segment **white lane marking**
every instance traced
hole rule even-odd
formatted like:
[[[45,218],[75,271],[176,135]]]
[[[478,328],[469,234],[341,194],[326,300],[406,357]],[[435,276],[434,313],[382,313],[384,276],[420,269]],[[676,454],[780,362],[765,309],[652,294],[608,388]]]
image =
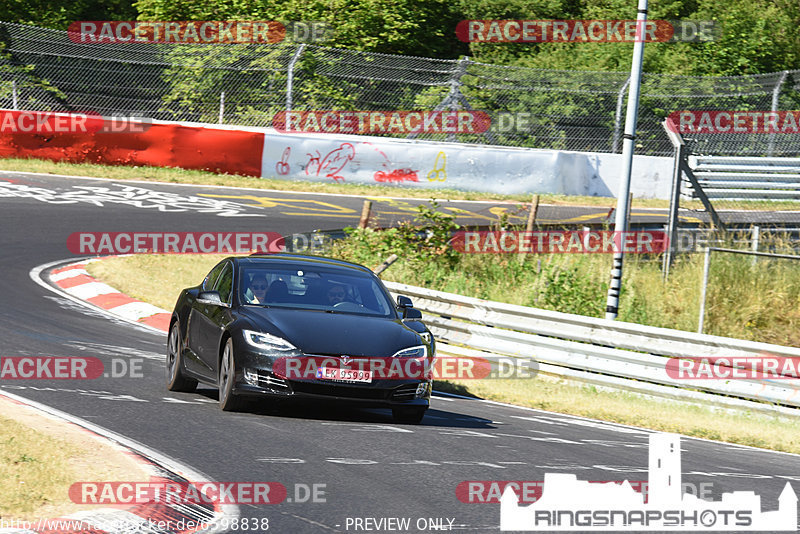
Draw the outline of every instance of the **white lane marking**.
[[[191,212],[212,214],[223,217],[264,217],[264,214],[244,213],[249,205],[219,199],[195,196],[182,196],[178,194],[149,188],[132,186],[127,183],[112,183],[105,187],[82,185],[69,185],[61,190],[49,189],[5,181],[0,181],[0,198],[30,198],[50,204],[68,204],[85,203],[100,207],[108,205],[123,205],[145,209],[155,209],[160,212],[173,213]]]
[[[528,440],[533,441],[538,441],[554,443],[575,444],[582,444],[582,442],[561,438],[555,437],[541,437],[527,436],[511,434],[502,433],[498,433],[497,436],[503,436],[508,437],[519,438]]]
[[[582,439],[582,442],[590,445],[594,445],[606,447],[619,448],[641,448],[648,449],[648,443],[635,443],[611,440],[589,439]]]
[[[113,356],[115,357],[120,356],[129,358],[134,357],[151,360],[162,361],[165,359],[165,355],[163,354],[127,347],[103,344],[102,343],[84,342],[73,341],[66,344],[74,347],[80,351],[89,351],[98,354]]]
[[[12,395],[6,391],[10,389],[17,390],[25,390],[74,393],[83,396],[87,396],[105,400],[135,402],[150,402],[147,400],[125,394],[116,394],[112,392],[97,390],[91,390],[64,388],[55,387],[16,385],[6,383],[0,386],[0,393]]]
[[[364,459],[342,458],[327,458],[326,461],[333,463],[349,465],[369,465],[378,464],[378,462],[373,460]]]
[[[321,425],[332,426],[339,426],[356,427],[349,430],[360,432],[383,432],[406,433],[412,433],[414,431],[389,425],[375,425],[359,423],[335,422],[322,422]]]
[[[46,270],[71,260],[59,260],[34,267],[29,273],[29,277],[38,285],[71,301],[78,304],[82,307],[92,310],[101,314],[106,318],[116,322],[122,321],[131,326],[137,327],[140,331],[144,331],[155,334],[159,336],[164,336],[165,332],[155,327],[130,320],[126,318],[117,316],[100,307],[83,300],[77,298],[58,287],[49,284],[41,279],[41,273]],[[92,258],[78,258],[74,261],[78,263]]]
[[[447,465],[468,466],[477,466],[490,467],[498,469],[506,469],[505,466],[493,463],[480,461],[458,460],[460,461],[442,461],[442,463]]]
[[[269,463],[288,464],[303,464],[307,462],[304,459],[294,458],[268,457],[263,458],[258,458],[254,461]]]
[[[463,429],[443,429],[438,432],[441,435],[460,437],[475,437],[490,438],[497,439],[497,436],[478,431]]]
[[[35,408],[52,416],[66,420],[76,425],[91,431],[112,441],[123,447],[132,450],[193,482],[211,481],[211,478],[199,471],[137,441],[85,420],[43,404],[3,391],[2,394],[19,402]],[[225,504],[221,506],[222,512],[205,532],[212,533],[223,532],[222,523],[230,524],[234,519],[238,519],[240,515],[239,506],[231,504]]]
[[[194,401],[188,401],[180,399],[169,397],[163,397],[162,400],[163,402],[171,404],[185,404],[194,405],[201,404],[201,403]]]

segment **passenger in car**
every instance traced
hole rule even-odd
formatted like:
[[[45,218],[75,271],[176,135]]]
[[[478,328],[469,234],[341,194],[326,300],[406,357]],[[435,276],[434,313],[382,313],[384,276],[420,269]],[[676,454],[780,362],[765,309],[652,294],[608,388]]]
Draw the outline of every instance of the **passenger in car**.
[[[279,279],[272,282],[267,293],[265,302],[287,302],[289,299],[289,294],[288,287],[285,281]]]

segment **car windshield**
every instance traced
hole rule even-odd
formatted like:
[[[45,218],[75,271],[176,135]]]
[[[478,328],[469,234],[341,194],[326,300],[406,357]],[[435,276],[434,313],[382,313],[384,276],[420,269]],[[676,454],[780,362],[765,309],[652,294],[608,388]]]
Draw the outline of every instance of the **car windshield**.
[[[250,305],[370,315],[389,317],[393,316],[393,303],[374,279],[365,274],[349,273],[317,266],[282,266],[244,266],[240,277],[239,292],[241,302]]]

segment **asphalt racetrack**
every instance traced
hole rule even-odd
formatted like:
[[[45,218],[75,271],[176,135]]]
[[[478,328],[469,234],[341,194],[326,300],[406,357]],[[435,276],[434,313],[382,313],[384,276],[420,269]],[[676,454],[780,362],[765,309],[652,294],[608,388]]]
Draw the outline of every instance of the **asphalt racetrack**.
[[[436,532],[446,529],[469,533],[500,531],[500,504],[461,502],[456,490],[463,481],[541,481],[546,473],[573,473],[582,481],[647,480],[649,431],[551,413],[467,399],[436,396],[421,426],[396,425],[389,411],[314,404],[253,406],[244,413],[222,413],[217,406],[216,391],[202,386],[195,394],[169,393],[165,387],[164,359],[166,336],[113,319],[79,305],[33,282],[29,272],[42,264],[79,258],[67,249],[67,237],[74,232],[205,231],[271,231],[287,234],[357,225],[362,199],[354,197],[48,177],[6,172],[0,173],[0,220],[2,224],[0,267],[0,337],[3,341],[1,356],[94,356],[105,361],[119,357],[142,360],[143,377],[84,380],[2,380],[1,390],[45,404],[130,438],[220,481],[275,481],[288,488],[287,501],[271,505],[239,505],[241,518],[269,518],[269,533]],[[682,441],[683,482],[709,492],[705,497],[719,499],[722,492],[750,490],[761,496],[763,510],[774,510],[783,485],[800,481],[800,456],[770,452],[684,437]],[[375,205],[384,220],[407,218],[415,203],[391,199]],[[465,220],[497,219],[490,204],[452,202],[444,205],[468,211]],[[409,518],[409,529],[400,530],[387,518]],[[317,499],[309,498],[306,489],[316,486]]]

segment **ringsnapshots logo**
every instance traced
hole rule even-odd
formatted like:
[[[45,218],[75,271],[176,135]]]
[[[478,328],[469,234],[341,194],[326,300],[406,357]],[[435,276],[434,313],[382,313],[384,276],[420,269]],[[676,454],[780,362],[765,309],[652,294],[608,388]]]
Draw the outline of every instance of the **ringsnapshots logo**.
[[[662,253],[668,249],[669,240],[666,232],[661,231],[478,231],[460,231],[455,233],[450,245],[457,251],[464,253],[564,253],[570,254],[603,253],[614,253],[618,252],[640,254]]]
[[[531,505],[520,505],[513,487],[505,487],[500,502],[500,527],[502,531],[576,531],[609,530],[631,532],[654,531],[757,531],[772,532],[797,530],[797,497],[790,483],[786,483],[779,497],[777,510],[761,511],[761,497],[752,491],[723,493],[720,501],[703,500],[692,494],[682,492],[680,435],[655,433],[649,437],[648,502],[626,481],[622,483],[593,484],[587,481],[579,481],[574,474],[545,473],[541,497]]]
[[[317,43],[329,40],[333,37],[333,29],[330,24],[322,21],[291,21],[287,22],[267,21],[229,20],[225,21],[77,21],[70,24],[67,30],[69,39],[74,42],[84,44],[112,44],[141,43],[180,44],[274,44],[285,40],[304,43]]]
[[[634,20],[462,20],[456,27],[456,36],[460,41],[472,43],[605,43],[628,42],[700,42],[713,41],[719,37],[721,30],[715,21],[677,20],[649,20],[641,22]]]
[[[66,113],[56,112],[34,111],[2,110],[0,114],[0,134],[87,134],[142,133],[147,131],[153,123],[151,118],[118,115],[105,117],[95,112],[72,112]]]

